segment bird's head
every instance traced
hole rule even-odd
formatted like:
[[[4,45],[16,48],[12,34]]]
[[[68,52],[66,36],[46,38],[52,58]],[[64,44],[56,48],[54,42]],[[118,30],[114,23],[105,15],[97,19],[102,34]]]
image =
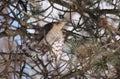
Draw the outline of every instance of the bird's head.
[[[53,25],[57,28],[61,30],[67,23],[68,22],[55,22]]]

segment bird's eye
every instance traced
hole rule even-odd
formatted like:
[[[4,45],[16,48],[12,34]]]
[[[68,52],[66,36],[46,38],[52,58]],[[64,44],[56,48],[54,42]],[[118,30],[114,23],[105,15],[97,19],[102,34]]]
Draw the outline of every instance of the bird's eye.
[[[55,22],[56,25],[60,24],[58,23],[60,22]]]

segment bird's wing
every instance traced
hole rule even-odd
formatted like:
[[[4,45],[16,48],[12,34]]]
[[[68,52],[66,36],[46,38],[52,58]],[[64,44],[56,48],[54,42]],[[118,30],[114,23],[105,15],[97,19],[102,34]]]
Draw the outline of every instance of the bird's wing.
[[[43,27],[40,28],[40,35],[39,40],[41,41],[47,34],[53,27],[54,23],[49,23],[47,24]]]

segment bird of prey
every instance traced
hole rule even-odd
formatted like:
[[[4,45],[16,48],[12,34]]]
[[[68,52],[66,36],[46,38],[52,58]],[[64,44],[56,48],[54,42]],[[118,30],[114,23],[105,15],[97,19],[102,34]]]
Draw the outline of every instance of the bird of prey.
[[[42,47],[44,48],[44,45],[50,46],[52,50],[52,51],[56,56],[57,60],[58,58],[59,60],[62,53],[62,50],[64,42],[63,31],[62,33],[62,28],[65,26],[66,22],[52,22],[45,25],[45,26],[40,29],[41,34],[40,32],[40,38],[39,38],[41,46],[42,44],[43,46]]]

